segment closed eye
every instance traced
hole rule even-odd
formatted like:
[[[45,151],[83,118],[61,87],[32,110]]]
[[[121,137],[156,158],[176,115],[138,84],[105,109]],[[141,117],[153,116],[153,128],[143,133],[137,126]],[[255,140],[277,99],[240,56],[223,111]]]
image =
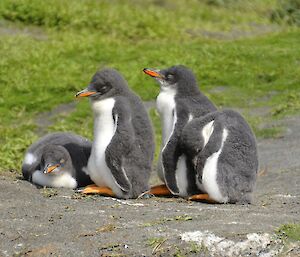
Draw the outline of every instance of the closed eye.
[[[172,74],[168,74],[166,78],[169,80],[173,78],[174,76]]]
[[[110,86],[106,85],[107,86],[103,86],[101,89],[101,91],[103,94],[109,91],[110,90]]]

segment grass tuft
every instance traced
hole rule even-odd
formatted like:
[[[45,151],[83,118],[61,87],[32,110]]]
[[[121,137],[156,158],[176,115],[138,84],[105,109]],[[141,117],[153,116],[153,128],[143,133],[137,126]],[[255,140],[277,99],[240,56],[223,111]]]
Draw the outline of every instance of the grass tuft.
[[[298,241],[300,241],[300,223],[291,223],[289,224],[285,224],[280,227],[276,230],[276,232],[281,238],[286,239],[290,239]]]

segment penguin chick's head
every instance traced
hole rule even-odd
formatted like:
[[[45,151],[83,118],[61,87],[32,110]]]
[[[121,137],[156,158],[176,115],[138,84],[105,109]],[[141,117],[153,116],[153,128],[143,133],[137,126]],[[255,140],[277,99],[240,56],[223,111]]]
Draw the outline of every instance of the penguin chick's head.
[[[93,76],[91,81],[87,88],[81,91],[76,94],[76,97],[88,97],[92,100],[90,101],[95,101],[105,99],[111,97],[115,95],[124,93],[129,89],[125,80],[120,74],[120,73],[113,69],[109,68],[106,68],[99,71]]]
[[[155,78],[158,82],[162,90],[166,89],[171,88],[175,90],[181,94],[185,94],[199,92],[195,76],[194,75],[191,70],[186,67],[182,65],[176,65],[178,66],[173,66],[169,68],[161,70],[150,69],[148,68],[144,68],[144,73],[150,76]]]
[[[68,151],[63,146],[57,145],[46,145],[43,149],[43,153],[41,159],[41,165],[43,168],[43,173],[48,174],[57,175],[61,173],[63,171],[70,168],[71,158]]]

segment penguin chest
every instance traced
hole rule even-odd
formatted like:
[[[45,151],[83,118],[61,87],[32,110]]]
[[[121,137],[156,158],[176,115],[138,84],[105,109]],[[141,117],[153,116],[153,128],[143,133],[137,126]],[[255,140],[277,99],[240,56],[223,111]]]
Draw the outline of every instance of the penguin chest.
[[[175,97],[176,91],[172,89],[166,89],[161,91],[157,98],[157,107],[158,111],[160,114],[162,125],[162,140],[163,146],[165,146],[169,140],[172,135],[176,122],[177,118],[176,117],[176,110]]]
[[[61,174],[57,175],[45,174],[41,171],[40,170],[36,170],[32,175],[32,182],[39,185],[43,186],[61,188],[69,188],[73,189],[77,187],[77,182],[68,172],[64,172]]]
[[[113,116],[113,112],[112,112],[115,102],[114,98],[110,98],[94,103],[93,103],[92,107],[94,111],[95,115],[94,124],[94,138],[91,155],[88,162],[88,172],[92,180],[99,186],[108,186],[113,190],[115,186],[115,182],[110,170],[106,162],[106,150],[112,139],[115,133],[117,126],[118,115]]]
[[[160,115],[162,126],[162,142],[161,149],[159,157],[158,166],[158,170],[157,168],[158,175],[163,182],[164,180],[163,168],[162,159],[162,152],[163,150],[170,138],[174,129],[176,121],[175,120],[175,114],[176,116],[175,107],[176,107],[175,102],[175,90],[172,90],[168,89],[166,90],[162,90],[158,96],[156,101],[157,109]]]

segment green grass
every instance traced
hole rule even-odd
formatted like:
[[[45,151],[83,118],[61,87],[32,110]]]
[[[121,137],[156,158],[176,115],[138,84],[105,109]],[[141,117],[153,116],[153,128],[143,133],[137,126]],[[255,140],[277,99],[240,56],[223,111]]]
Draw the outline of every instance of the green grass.
[[[183,38],[182,32],[189,28],[191,30],[199,28],[199,24],[208,29],[230,29],[233,23],[238,27],[249,27],[247,23],[254,21],[258,23],[270,23],[270,18],[266,12],[271,11],[270,6],[277,7],[276,0],[266,0],[262,3],[258,0],[246,1],[226,1],[226,4],[213,6],[206,1],[190,0],[188,6],[185,2],[177,0],[150,0],[146,1],[132,0],[129,4],[127,0],[116,1],[104,0],[100,1],[86,0],[82,1],[56,0],[47,0],[43,6],[39,0],[2,0],[0,6],[0,13],[3,18],[12,21],[18,21],[26,24],[42,26],[58,29],[58,30],[87,28],[96,30],[103,35],[118,38],[135,39],[139,40],[142,38],[158,38],[165,37],[166,32],[171,34],[175,38]]]
[[[300,241],[300,223],[291,223],[289,224],[285,224],[281,226],[281,227],[276,230],[276,233],[282,238],[286,240],[290,239],[293,240]]]
[[[85,87],[96,70],[105,66],[117,68],[127,80],[131,88],[145,100],[154,100],[159,90],[154,81],[141,73],[144,67],[164,68],[176,64],[183,64],[193,69],[199,81],[200,89],[210,97],[218,106],[243,108],[248,110],[266,106],[272,110],[270,119],[279,118],[292,113],[298,113],[300,108],[300,50],[299,46],[300,36],[299,29],[292,26],[274,25],[270,18],[271,11],[278,9],[277,0],[255,1],[201,1],[191,0],[187,5],[185,1],[176,0],[122,1],[98,1],[84,0],[80,1],[56,0],[47,1],[42,6],[38,0],[1,0],[0,5],[0,27],[8,28],[9,33],[0,32],[0,152],[0,171],[11,169],[19,169],[26,147],[39,137],[35,120],[39,113],[49,111],[60,104],[74,101],[74,93]],[[92,117],[88,101],[82,100],[77,105],[75,111],[68,115],[57,116],[48,131],[67,130],[92,138]],[[253,126],[258,135],[274,136],[278,129],[260,129],[260,119],[249,117],[249,121]],[[160,124],[158,114],[152,109],[151,114],[156,132],[156,144],[160,147]],[[260,31],[261,26],[274,27],[274,31],[261,36]],[[238,34],[244,31],[249,32],[250,37],[242,37]],[[214,91],[221,86],[224,90]]]

